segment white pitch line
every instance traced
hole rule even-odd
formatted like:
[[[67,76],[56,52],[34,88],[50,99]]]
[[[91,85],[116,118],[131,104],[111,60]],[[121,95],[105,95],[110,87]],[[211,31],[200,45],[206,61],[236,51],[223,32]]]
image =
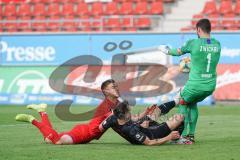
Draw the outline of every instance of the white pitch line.
[[[30,124],[12,124],[6,125],[8,124],[0,124],[0,127],[8,127],[21,126],[25,126]]]

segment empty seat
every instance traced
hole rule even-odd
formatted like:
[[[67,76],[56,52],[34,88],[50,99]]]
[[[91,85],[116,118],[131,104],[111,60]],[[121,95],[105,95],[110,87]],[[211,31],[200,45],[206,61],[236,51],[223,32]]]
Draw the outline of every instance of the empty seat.
[[[81,16],[83,17],[79,17],[77,20],[76,25],[78,29],[79,30],[86,31],[90,31],[91,29],[91,21],[89,17],[90,16]]]
[[[104,28],[106,28],[110,30],[115,30],[116,31],[120,30],[120,19],[118,18],[108,18],[108,19],[104,21]]]
[[[25,3],[21,3],[21,5],[19,7],[17,14],[19,16],[30,16],[31,14],[31,6],[29,4]]]
[[[6,30],[8,32],[16,32],[17,31],[17,27],[16,18],[15,16],[9,16],[5,19],[6,21],[3,25],[4,30]]]
[[[142,17],[144,18],[139,18],[135,19],[135,24],[137,28],[142,29],[149,29],[151,26],[151,19],[147,17]]]
[[[63,19],[63,23],[62,28],[64,31],[72,31],[70,32],[75,31],[77,30],[77,29],[75,21],[74,16],[67,16]]]
[[[150,11],[151,14],[160,15],[158,14],[163,14],[163,4],[160,0],[160,2],[154,2],[151,4]]]
[[[35,17],[33,23],[32,22],[32,27],[34,31],[46,31],[47,29],[46,18],[43,16],[37,16],[39,17]]]
[[[30,2],[35,4],[44,3],[48,3],[48,0],[30,0]]]
[[[213,28],[217,28],[219,25],[219,23],[220,15],[216,13],[214,14],[212,14],[208,15],[208,19],[209,19],[211,23],[211,27]]]
[[[18,30],[21,31],[26,32],[30,32],[31,30],[31,17],[29,16],[23,16],[19,19],[19,23],[17,25]]]
[[[222,19],[221,24],[224,28],[230,28],[233,27],[231,28],[235,27],[236,24],[235,15],[232,13],[228,14],[225,14]]]
[[[195,27],[197,22],[199,22],[197,21],[201,19],[205,17],[201,14],[197,14],[192,17],[192,21],[191,22],[193,27]]]
[[[134,27],[134,22],[133,18],[122,18],[122,20],[121,25],[123,29],[127,29],[128,28],[129,29]]]
[[[124,2],[126,3],[122,3],[122,4],[119,11],[121,12],[119,13],[125,15],[129,15],[133,14],[133,10],[132,3],[130,2]]]
[[[204,14],[212,14],[217,13],[217,11],[216,2],[212,0],[213,1],[210,1],[206,2],[204,8],[202,12]]]
[[[91,14],[95,16],[98,16],[103,14],[103,3],[99,2],[96,2],[92,4]]]
[[[109,2],[111,3],[107,3],[106,6],[105,14],[108,15],[113,15],[118,14],[119,10],[118,9],[117,3],[113,2]]]
[[[70,16],[74,15],[74,5],[71,3],[67,3],[63,5],[62,14],[62,15],[66,16]]]
[[[140,15],[144,14],[148,14],[148,3],[146,2],[138,2],[136,5],[135,9],[134,10],[134,14],[139,14]]]
[[[32,12],[33,16],[42,16],[46,15],[46,9],[44,4],[43,3],[39,3],[34,5],[33,14]]]
[[[240,15],[240,0],[238,0],[236,3],[234,10],[234,12],[235,14]]]
[[[4,11],[3,12],[3,16],[7,16],[5,17],[12,16],[16,16],[16,5],[12,4],[7,4],[5,7]]]
[[[89,14],[88,5],[85,3],[79,3],[77,6],[77,10],[75,14],[75,15],[80,17],[84,16],[88,16]]]
[[[103,30],[103,25],[102,18],[99,16],[95,17],[93,17],[92,20],[91,29],[95,31]]]
[[[232,1],[228,0],[224,0],[223,2],[222,0],[220,6],[219,11],[222,15],[223,14],[231,13],[232,11]]]
[[[49,17],[47,25],[48,30],[52,31],[56,31],[54,32],[59,31],[60,31],[61,21],[60,17],[58,16],[53,16]]]
[[[48,9],[47,15],[52,16],[57,16],[61,15],[60,10],[60,5],[57,3],[51,3],[53,4],[49,4]]]

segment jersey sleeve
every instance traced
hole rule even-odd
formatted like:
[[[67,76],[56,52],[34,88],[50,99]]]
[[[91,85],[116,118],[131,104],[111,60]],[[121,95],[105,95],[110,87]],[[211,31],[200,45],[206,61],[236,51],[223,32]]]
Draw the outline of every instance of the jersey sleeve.
[[[103,121],[102,126],[104,130],[106,130],[111,127],[118,122],[117,121],[117,120],[115,116],[113,115],[109,117]]]
[[[180,49],[181,53],[183,54],[187,53],[191,53],[193,41],[195,40],[188,40]]]
[[[169,53],[171,54],[169,55],[178,56],[188,53],[191,53],[192,48],[192,44],[194,40],[189,40],[180,48],[175,48],[171,49]]]
[[[137,130],[134,126],[130,131],[130,135],[128,135],[132,138],[130,139],[134,139],[138,144],[143,144],[143,143],[147,137],[145,134],[138,129]]]

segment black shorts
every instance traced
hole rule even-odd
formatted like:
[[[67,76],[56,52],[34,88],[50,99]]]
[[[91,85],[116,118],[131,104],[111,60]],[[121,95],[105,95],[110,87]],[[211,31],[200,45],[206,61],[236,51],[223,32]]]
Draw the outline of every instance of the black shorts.
[[[141,131],[146,134],[146,136],[150,139],[155,139],[162,138],[167,136],[171,133],[171,129],[168,126],[166,122],[164,122],[160,124],[154,121],[152,123],[151,121],[148,128],[142,128],[142,130]]]

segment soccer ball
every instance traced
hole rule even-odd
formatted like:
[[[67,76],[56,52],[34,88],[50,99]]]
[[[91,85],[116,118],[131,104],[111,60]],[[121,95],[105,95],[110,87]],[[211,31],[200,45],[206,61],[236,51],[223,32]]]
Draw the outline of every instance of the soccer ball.
[[[190,57],[185,57],[180,61],[179,68],[180,72],[187,73],[191,72],[190,71],[190,64],[191,60]]]

